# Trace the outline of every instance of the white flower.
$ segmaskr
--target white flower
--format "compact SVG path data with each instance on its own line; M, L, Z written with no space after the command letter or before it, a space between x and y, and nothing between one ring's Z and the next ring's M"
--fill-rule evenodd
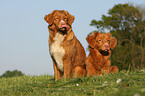
M102 85L104 86L109 85L107 83L109 82L105 81Z
M141 95L137 93L132 96L141 96Z
M104 83L108 83L106 80Z
M121 82L122 80L123 79L118 79L116 82L117 84Z
M78 82L76 85L77 86L79 86Z

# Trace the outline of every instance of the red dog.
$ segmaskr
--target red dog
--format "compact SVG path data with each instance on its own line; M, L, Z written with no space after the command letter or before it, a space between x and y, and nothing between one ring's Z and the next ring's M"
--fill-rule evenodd
M96 32L91 35L92 36L87 36L87 38L86 38L89 45L89 47L90 53L86 59L85 65L86 63L87 76L92 76L97 74L102 75L104 74L102 73L107 73L105 74L111 73L118 72L118 68L115 66L111 66L111 60L110 62L109 58L111 54L111 48L112 50L115 46L117 42L117 40L113 37L112 37L110 33L102 33Z
M45 20L49 25L48 30L49 28L49 50L51 57L53 61L53 63L55 74L55 80L57 80L63 77L64 78L77 77L81 76L85 76L86 72L85 67L84 63L85 64L86 55L84 49L81 44L76 37L73 32L71 26L74 20L74 16L70 15L67 11L61 10L56 10L51 13L45 16L44 18Z

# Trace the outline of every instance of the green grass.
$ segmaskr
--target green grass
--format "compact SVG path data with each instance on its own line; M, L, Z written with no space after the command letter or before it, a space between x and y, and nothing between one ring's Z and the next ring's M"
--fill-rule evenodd
M0 78L0 96L136 96L134 95L141 96L145 96L145 71L138 70L136 71L123 71L113 74L106 75L102 76L86 77L82 78L74 78L67 80L63 80L55 81L53 76L47 76L49 75L41 76L27 76L8 78ZM116 81L119 79L123 80L119 83L116 83ZM103 83L106 82L108 83Z

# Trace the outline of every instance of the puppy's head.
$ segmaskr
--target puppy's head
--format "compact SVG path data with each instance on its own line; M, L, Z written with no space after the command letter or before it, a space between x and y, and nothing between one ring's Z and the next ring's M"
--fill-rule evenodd
M109 52L110 49L114 49L115 46L117 42L116 38L112 37L110 33L104 33L94 32L91 36L87 36L87 38L86 38L88 43L91 48L94 48L100 51L100 53L101 53L105 54Z
M57 31L61 31L62 32L68 30L71 26L75 18L74 16L70 15L67 11L61 10L54 10L53 12L49 14L44 17L45 21L49 24L51 30L52 29L56 29Z

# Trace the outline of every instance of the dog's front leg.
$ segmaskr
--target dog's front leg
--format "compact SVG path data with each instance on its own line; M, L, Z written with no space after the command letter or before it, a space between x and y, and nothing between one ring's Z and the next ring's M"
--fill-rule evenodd
M53 64L55 76L55 80L57 80L61 79L62 75L62 74L58 69L55 62L53 60Z
M71 76L71 71L72 67L71 64L71 60L66 60L68 59L64 60L64 73L63 77L64 79L72 77Z

